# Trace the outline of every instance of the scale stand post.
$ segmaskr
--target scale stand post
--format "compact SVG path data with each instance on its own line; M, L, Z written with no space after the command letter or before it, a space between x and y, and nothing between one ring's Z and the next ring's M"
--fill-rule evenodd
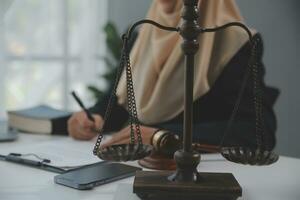
M235 200L242 195L242 189L232 174L228 173L199 173L197 170L197 166L200 161L200 154L192 151L192 144L193 112L193 90L194 68L194 54L198 51L199 45L197 39L200 32L200 28L198 24L198 0L183 0L184 5L182 15L183 22L180 29L180 33L183 39L182 48L185 55L185 84L184 107L184 126L183 149L176 152L174 156L176 162L177 168L176 172L168 171L141 171L137 172L134 181L133 192L143 199L154 199L158 200L163 199L170 199L174 200L179 199L213 200Z

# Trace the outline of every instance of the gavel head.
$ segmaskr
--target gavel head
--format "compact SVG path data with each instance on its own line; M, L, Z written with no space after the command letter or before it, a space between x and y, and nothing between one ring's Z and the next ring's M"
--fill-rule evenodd
M160 154L167 157L173 158L174 153L181 147L181 142L179 136L173 133L166 131L160 131L156 133L155 134L152 139L153 151L154 149L155 153Z

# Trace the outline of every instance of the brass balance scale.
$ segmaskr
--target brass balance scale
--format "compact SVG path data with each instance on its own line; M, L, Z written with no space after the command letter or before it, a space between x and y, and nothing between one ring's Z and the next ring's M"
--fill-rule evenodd
M151 145L143 144L140 129L140 124L138 119L131 70L128 46L128 41L131 37L132 33L137 26L147 23L164 30L177 32L183 37L182 49L186 58L185 71L184 119L184 129L182 145L182 149L175 152L174 157L177 168L175 172L171 171L143 171L137 172L134 181L133 192L143 199L202 199L211 200L220 199L233 200L242 195L242 189L232 174L228 173L202 173L197 171L197 167L200 161L200 154L192 149L192 138L193 94L194 57L199 45L197 39L199 34L210 34L207 32L215 32L233 26L237 26L245 30L249 37L249 41L252 47L251 54L246 72L232 113L222 140L223 142L233 123L241 101L248 77L252 74L255 117L256 126L255 128L257 147L253 148L238 146L220 146L220 152L223 157L229 161L242 164L257 165L268 165L277 161L280 156L269 150L268 139L264 130L264 124L262 106L262 89L257 77L259 72L258 66L256 63L256 42L252 37L250 30L244 24L237 22L232 22L216 28L203 28L198 25L198 0L183 0L184 5L182 15L183 22L181 27L167 27L159 24L151 20L142 20L135 23L123 37L123 46L120 64L117 74L113 90L105 113L104 122L108 120L113 106L116 99L116 91L120 77L124 70L126 74L127 90L127 109L129 113L130 130L130 144L113 145L105 148L99 148L103 137L103 128L100 132L94 148L93 153L101 159L109 161L133 161L142 159L150 154L153 149Z

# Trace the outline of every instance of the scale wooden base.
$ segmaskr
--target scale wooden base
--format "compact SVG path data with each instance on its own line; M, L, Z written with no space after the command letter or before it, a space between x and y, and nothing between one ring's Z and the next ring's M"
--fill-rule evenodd
M200 178L199 182L176 182L168 180L168 177L174 173L170 171L138 171L135 177L133 189L133 192L142 199L149 200L166 200L164 199L178 200L235 200L242 195L242 189L232 174L228 173L199 173Z
M155 151L153 151L150 156L146 157L145 158L138 161L138 162L141 166L149 169L164 170L175 170L176 168L176 164L174 159L173 158L169 158L163 155L162 155Z

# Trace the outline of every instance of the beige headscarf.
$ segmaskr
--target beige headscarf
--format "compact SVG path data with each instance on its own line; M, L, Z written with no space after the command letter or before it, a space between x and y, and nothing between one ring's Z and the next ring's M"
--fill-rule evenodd
M143 123L149 124L153 124L166 121L174 117L183 111L184 81L184 57L180 46L182 42L180 35L175 32L168 32L149 25L144 25L140 30L139 36L131 53L131 61L138 116ZM234 27L217 33L206 33L199 35L199 50L195 57L194 100L202 96L208 92L226 65L230 60L247 41L247 34L239 28ZM200 22L201 27L215 27L230 22L243 20L236 5L234 0L203 0L199 3L200 15ZM170 14L164 12L157 1L154 1L149 11L147 18L168 26L176 27L180 26L182 0L177 0L177 4L174 12ZM126 106L126 83L124 73L118 87L117 94L120 104Z

